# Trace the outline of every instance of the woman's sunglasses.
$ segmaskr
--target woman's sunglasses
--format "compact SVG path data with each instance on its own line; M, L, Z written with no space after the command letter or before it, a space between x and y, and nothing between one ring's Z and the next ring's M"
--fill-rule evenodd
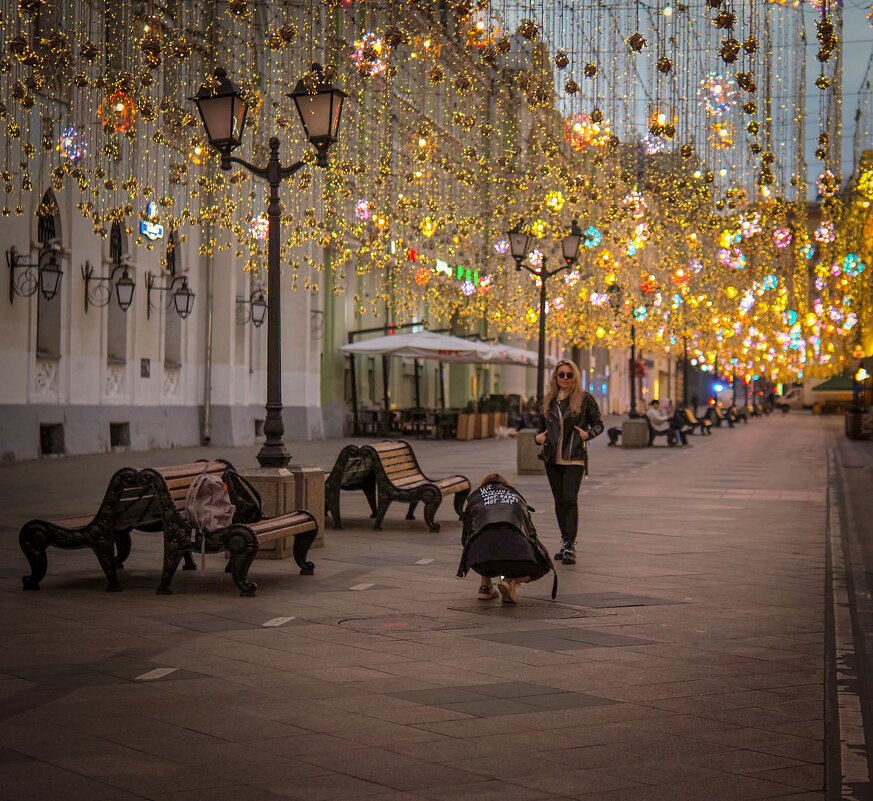
M567 379L572 379L573 377L573 373L571 372L566 372L560 371L556 374L558 378Z

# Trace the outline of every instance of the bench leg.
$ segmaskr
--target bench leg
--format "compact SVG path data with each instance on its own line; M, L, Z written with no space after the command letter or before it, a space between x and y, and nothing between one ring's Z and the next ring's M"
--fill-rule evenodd
M370 475L362 486L362 490L364 493L370 507L371 513L370 517L375 518L377 514L377 497L375 477Z
M293 547L293 557L296 563L300 568L300 575L312 575L314 572L315 565L306 558L309 550L317 535L316 531L295 535Z
M160 582L156 592L157 594L168 595L173 593L170 587L171 582L185 551L174 543L168 543L165 538L165 543L163 563L163 568Z
M435 521L435 514L441 503L442 499L442 494L438 492L427 493L422 499L424 503L424 518L428 527L432 532L436 532L440 530L440 524Z
M470 491L469 489L455 493L454 499L454 507L459 519L462 519L464 506Z
M417 506L418 501L414 501L409 504L408 511L405 520L414 520L415 518L414 512Z
M115 551L116 549L115 563L116 569L123 569L124 563L129 556L131 549L131 541L130 530L115 531Z
M240 596L249 597L254 596L258 585L248 579L247 574L258 550L257 538L251 530L242 526L233 526L222 533L224 546L231 554L229 564L231 574L240 591Z
M331 515L334 529L343 529L343 526L340 513L339 493L335 497L333 493L330 493L330 495L326 494L325 499L325 515Z
M384 517L388 510L392 502L392 500L383 493L379 496L378 506L376 512L373 528L375 530L381 530Z
M24 525L19 535L19 545L31 569L31 574L22 578L23 590L37 590L47 571L47 549L50 545L64 549L75 549L89 546L95 554L107 578L107 591L117 591L121 589L117 578L114 553L115 541L111 534L106 534L101 530L72 530L59 527L45 521L35 520Z

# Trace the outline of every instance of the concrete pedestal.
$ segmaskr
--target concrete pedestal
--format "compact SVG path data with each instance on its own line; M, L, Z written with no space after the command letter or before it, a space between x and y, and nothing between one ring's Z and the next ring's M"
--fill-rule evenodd
M622 446L625 448L642 448L647 447L649 438L648 425L646 420L637 418L623 421L622 426Z
M534 429L523 429L518 432L516 439L517 447L517 472L520 474L540 474L545 473L544 462L538 458L540 450L540 446L536 444L535 437L539 432Z
M260 494L262 501L262 510L265 517L274 517L299 509L307 511L313 515L318 523L319 533L312 547L322 547L324 543L324 491L325 471L321 467L309 465L292 465L287 468L246 468L238 470ZM291 557L294 536L260 547L256 558L282 559Z

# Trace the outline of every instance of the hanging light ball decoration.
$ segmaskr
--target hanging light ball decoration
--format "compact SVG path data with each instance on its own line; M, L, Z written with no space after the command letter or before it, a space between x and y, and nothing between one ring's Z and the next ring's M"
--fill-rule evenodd
M691 279L690 271L682 267L678 267L670 276L672 283L678 287L682 287L687 285Z
M420 230L423 235L427 237L432 237L438 228L437 223L429 215L420 222Z
M844 257L843 268L845 273L853 277L861 274L865 270L865 265L861 260L859 256L853 253L849 253Z
M791 230L786 227L782 227L775 230L772 235L774 246L780 249L783 249L787 247L791 244L793 237Z
M593 248L600 244L602 237L601 233L597 228L592 225L587 228L583 233L582 243L588 248Z
M548 211L554 214L560 212L565 204L565 199L563 193L558 190L548 192L545 196L545 204Z
M642 147L644 152L648 155L653 155L663 153L666 149L667 141L664 137L652 134L650 131L642 138Z
M502 239L494 243L494 249L497 254L504 255L508 252L510 245L507 239Z
M689 268L693 274L698 274L703 271L704 266L702 260L695 258L689 261Z
M825 221L817 228L812 237L818 242L822 244L828 244L834 241L836 237L835 227L833 222Z
M59 152L62 158L67 160L75 165L88 154L88 145L84 138L83 134L74 127L68 127L60 134L56 148Z
M116 133L124 133L135 124L137 107L133 98L125 92L115 91L98 107L98 115L103 125L108 127Z
M666 139L672 139L675 135L676 131L675 127L679 120L679 114L677 110L668 104L662 102L656 104L651 110L649 114L649 132L653 135L662 137Z
M800 249L801 254L808 260L810 260L814 257L815 253L815 249L813 245L809 243L805 243Z
M843 6L842 0L808 0L810 6L818 13L826 12Z
M715 121L711 127L711 141L714 148L719 149L727 149L733 146L735 142L735 128L730 122L724 121Z
M503 26L499 17L489 12L487 8L483 8L472 13L464 25L467 41L470 46L482 48L492 45L503 36Z
M536 249L528 253L528 260L531 266L538 268L542 265L543 261L543 254L540 250ZM531 277L536 278L535 275Z
M829 170L825 170L816 180L816 187L819 194L825 198L831 198L836 194L839 188L839 182L834 173Z
M648 294L654 293L658 288L656 277L651 274L641 277L640 289L643 293Z
M469 297L475 294L477 290L476 285L473 281L469 280L465 280L461 285L461 291L464 296Z
M602 147L607 144L611 133L610 125L605 119L595 123L587 113L576 112L564 119L564 140L577 151L582 151L589 147Z
M741 215L738 232L743 239L748 239L762 231L761 216L759 212L755 211Z
M269 224L268 216L262 214L251 218L249 224L249 232L253 239L260 241L264 241L268 238Z
M622 206L628 213L632 219L640 219L645 215L648 205L643 195L638 190L632 190L622 199Z
M417 285L422 286L426 286L430 282L432 274L428 268L424 267L419 267L414 274L414 280Z
M493 287L493 277L487 275L480 277L477 287L479 293L484 295L489 293Z
M734 269L743 269L746 265L746 258L744 253L738 248L723 248L718 251L717 256L719 263L727 267Z
M717 72L711 72L702 79L698 95L707 113L712 116L721 116L730 110L739 101L739 89L735 80Z
M372 217L369 200L363 198L358 200L355 205L355 217L360 221L367 221Z
M387 67L390 54L390 48L376 32L366 32L362 38L354 43L354 48L351 59L356 63L359 74L365 77L371 77L384 73Z

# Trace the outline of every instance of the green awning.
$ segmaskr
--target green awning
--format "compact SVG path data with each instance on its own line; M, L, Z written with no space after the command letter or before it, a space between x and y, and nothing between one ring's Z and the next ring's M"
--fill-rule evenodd
M853 380L851 376L835 376L813 388L813 391L852 391L853 387Z

